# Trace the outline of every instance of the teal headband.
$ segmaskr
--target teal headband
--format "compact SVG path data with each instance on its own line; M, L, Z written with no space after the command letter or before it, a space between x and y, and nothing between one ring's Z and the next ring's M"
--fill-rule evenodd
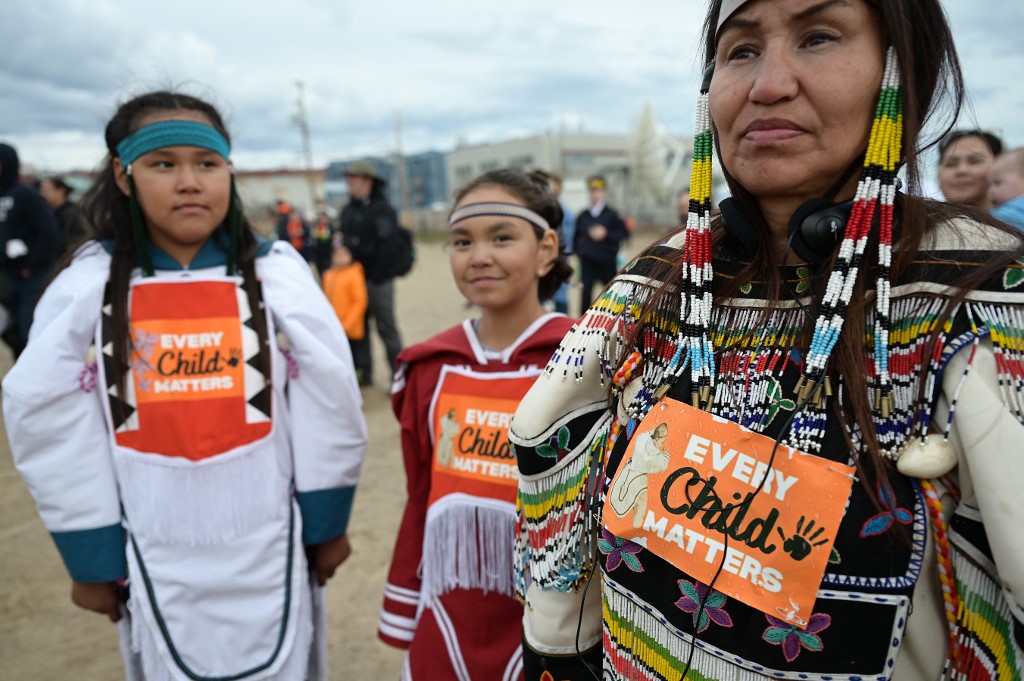
M128 166L141 156L155 150L172 146L190 146L204 148L214 152L228 160L230 152L230 145L224 136L214 128L208 125L193 121L179 120L165 120L141 127L125 138L117 145L117 155L123 165Z

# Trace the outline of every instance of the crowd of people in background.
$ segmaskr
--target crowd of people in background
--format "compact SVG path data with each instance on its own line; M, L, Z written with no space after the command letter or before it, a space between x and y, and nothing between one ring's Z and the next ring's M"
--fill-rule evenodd
M339 310L346 309L345 318L361 386L373 385L373 364L369 331L374 328L384 346L388 364L385 383L389 381L402 345L394 304L394 268L386 253L378 254L379 245L399 228L399 218L384 194L385 180L370 162L353 162L347 174L350 200L335 218L325 209L308 221L299 207L280 199L274 208L275 237L291 244L316 270L326 291ZM17 356L23 348L31 325L31 311L53 266L87 236L86 227L72 198L75 189L59 175L20 179L17 153L11 145L0 145L0 188L10 205L0 202L0 236L5 246L0 258L2 263L3 339ZM951 132L939 146L938 186L948 202L980 209L1024 230L1024 147L1006 150L997 134L978 129ZM607 179L597 174L584 180L590 202L577 213L561 199L564 178L554 169L538 169L547 179L562 208L563 222L558 231L569 256L575 256L576 273L552 295L550 305L556 312L569 313L569 290L577 288L579 311L586 310L594 298L595 287L606 285L621 267L624 250L630 234L629 222L607 203ZM685 223L691 197L688 187L676 192L680 225ZM362 310L363 322L357 326L353 321L354 309ZM352 287L360 275L365 296ZM325 277L330 270L346 275ZM353 266L337 265L351 258ZM333 294L325 286L329 278Z

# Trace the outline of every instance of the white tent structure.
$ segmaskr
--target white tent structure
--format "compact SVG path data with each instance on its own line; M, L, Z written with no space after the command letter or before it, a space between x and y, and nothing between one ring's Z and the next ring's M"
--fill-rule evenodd
M689 161L692 155L692 140L669 133L658 125L652 106L647 102L637 120L630 135L628 159L629 181L624 212L633 216L642 224L671 225L676 222L676 193L689 185Z

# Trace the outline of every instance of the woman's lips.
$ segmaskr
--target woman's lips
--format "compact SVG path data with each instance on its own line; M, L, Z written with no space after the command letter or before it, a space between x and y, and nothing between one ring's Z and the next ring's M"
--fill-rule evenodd
M805 132L801 127L790 121L783 119L766 119L753 122L744 131L744 138L750 141L759 142L769 142L785 140L801 135Z

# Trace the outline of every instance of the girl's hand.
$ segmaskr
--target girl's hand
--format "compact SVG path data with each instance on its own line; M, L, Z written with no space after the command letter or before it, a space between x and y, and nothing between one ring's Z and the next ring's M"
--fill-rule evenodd
M96 583L87 583L72 581L71 599L74 604L80 608L107 615L111 622L117 622L120 618L119 601L114 584L110 582Z
M351 548L347 534L320 544L313 546L314 561L313 568L315 572L320 586L324 586L329 579L333 576L336 570L351 554Z

